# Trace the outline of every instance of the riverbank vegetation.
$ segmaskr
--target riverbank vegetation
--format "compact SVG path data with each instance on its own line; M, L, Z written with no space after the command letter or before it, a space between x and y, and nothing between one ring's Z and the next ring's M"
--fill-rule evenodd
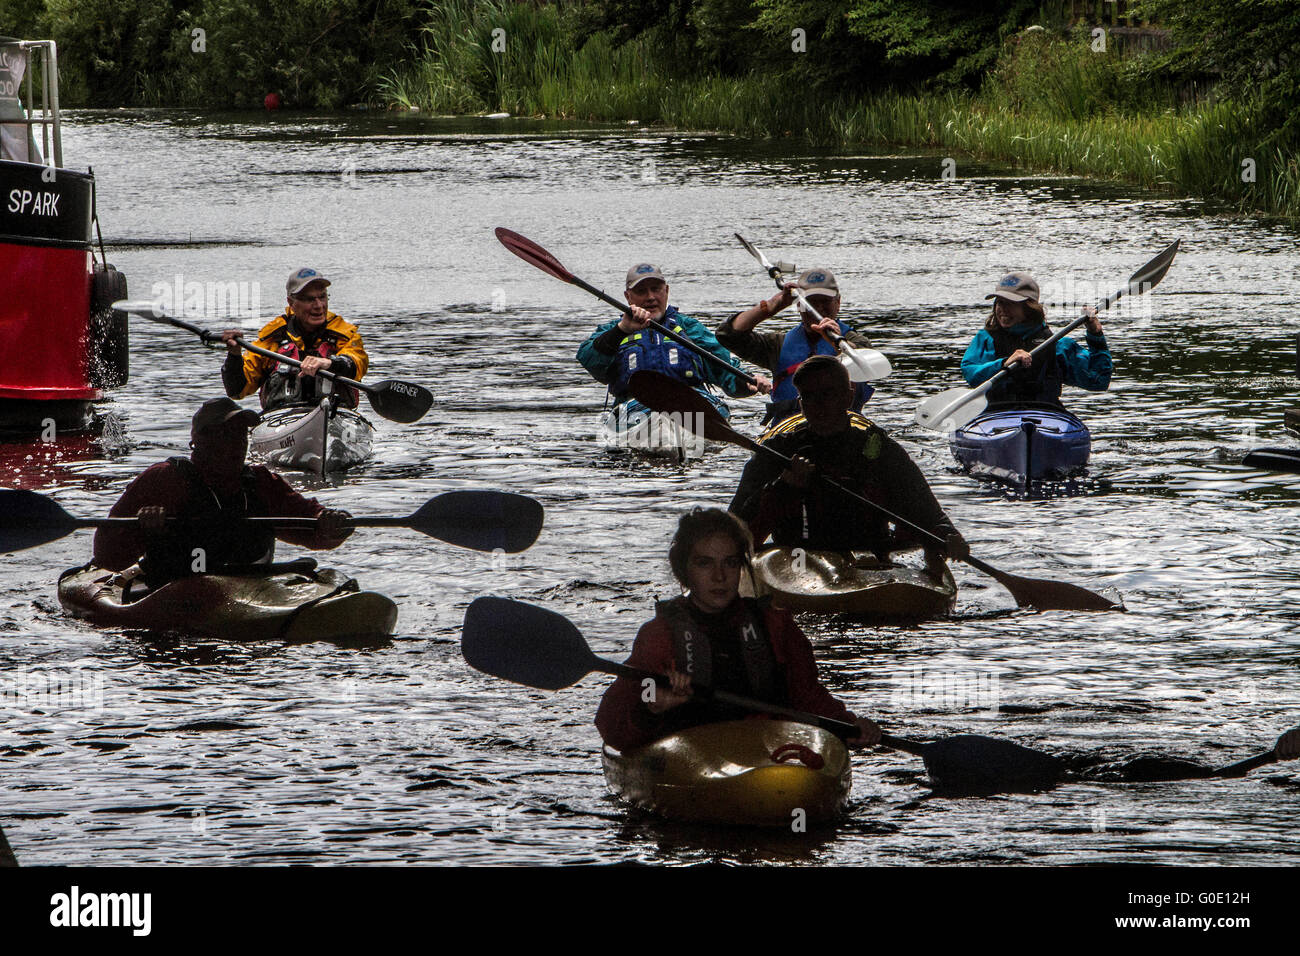
M1011 163L1027 169L1117 179L1211 199L1234 208L1300 217L1300 7L1275 0L1147 0L1124 11L1145 29L1100 21L1113 4L1011 0L335 0L0 0L19 9L19 25L60 41L68 101L93 105L163 105L217 108L255 106L268 91L280 93L291 107L332 108L353 104L459 114L498 112L722 130L750 137L801 137L816 145L851 148L923 148Z

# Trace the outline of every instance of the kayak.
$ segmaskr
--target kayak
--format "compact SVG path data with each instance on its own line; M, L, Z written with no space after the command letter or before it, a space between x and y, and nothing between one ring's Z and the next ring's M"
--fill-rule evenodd
M651 456L673 458L682 462L701 458L705 452L705 440L685 427L680 416L654 412L635 400L630 400L603 411L600 418L600 433L605 449L614 452L632 451Z
M846 747L838 737L818 727L782 720L752 719L701 725L666 737L623 755L606 745L601 756L607 783L612 792L635 806L674 821L755 826L793 827L801 809L804 824L832 822L841 812L851 789L851 764Z
M986 412L952 433L951 446L954 456L971 475L1022 485L1031 480L1059 480L1078 475L1088 463L1091 446L1091 436L1086 426L1075 416L1057 406L994 409Z
M58 598L64 609L74 616L103 627L175 631L230 640L269 640L306 641L392 635L396 623L397 605L385 595L359 590L357 582L336 569L317 569L312 558L237 573L193 575L148 591L137 581L124 585L115 573L89 564L63 572L58 583Z
M334 407L329 401L316 405L301 405L279 408L265 412L250 434L250 449L272 465L320 474L347 469L367 459L371 453L374 428L363 416L349 409Z
M937 581L924 570L890 562L881 562L874 554L863 552L806 551L798 548L772 548L757 555L753 561L755 590L759 596L771 595L775 604L794 611L849 614L866 619L893 620L914 620L943 615L953 609L957 588L951 573L945 569L942 580Z

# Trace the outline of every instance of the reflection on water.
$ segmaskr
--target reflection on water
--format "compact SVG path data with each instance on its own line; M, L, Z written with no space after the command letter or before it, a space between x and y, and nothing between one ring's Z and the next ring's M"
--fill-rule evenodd
M540 241L578 275L615 293L629 263L651 259L667 272L678 307L712 325L769 293L770 283L730 234L742 232L772 256L837 272L846 313L895 366L866 411L907 446L979 557L1009 572L1119 590L1127 613L1018 612L1004 589L964 566L955 617L903 627L867 627L836 619L805 621L831 689L897 733L925 739L974 732L1103 763L1149 754L1221 766L1265 749L1296 720L1296 554L1300 549L1300 476L1264 475L1236 464L1252 446L1286 444L1281 410L1296 403L1293 308L1300 286L1294 236L1277 226L1200 216L1197 204L1074 179L1024 178L970 165L957 182L942 181L937 156L843 157L705 135L385 116L233 118L121 113L75 115L64 129L71 162L95 165L110 256L142 299L154 283L255 282L268 317L290 270L310 264L332 278L331 309L360 324L374 360L371 376L424 382L437 403L419 424L377 421L374 459L342 478L289 477L299 489L361 514L407 514L439 491L478 486L533 494L547 505L547 526L534 549L499 562L399 529L361 531L329 561L401 605L398 637L381 647L245 645L100 631L62 616L53 592L59 570L86 560L87 531L8 558L0 575L0 667L5 675L96 675L100 703L7 694L0 717L0 822L23 863L559 862L1030 863L1296 863L1289 764L1238 779L1135 784L1089 779L1042 793L955 799L929 796L919 759L883 750L857 758L851 818L838 828L795 837L676 827L627 813L604 792L592 719L603 678L549 695L472 673L459 657L459 623L471 598L489 592L544 604L571 617L601 656L623 657L656 598L674 594L664 555L682 509L728 502L746 455L726 445L685 467L604 453L596 424L603 394L574 361L577 345L610 313L595 300L530 268L499 246L490 230L502 224ZM917 401L958 383L959 356L984 318L987 287L1008 268L1108 290L1179 235L1184 249L1160 289L1103 315L1117 368L1111 392L1066 395L1094 435L1089 476L1079 489L1029 498L980 485L955 467L945 438L911 423ZM187 451L189 414L219 390L220 351L203 350L189 334L143 322L132 326L132 382L102 407L112 423L101 437L0 447L1 484L42 489L75 515L103 515L129 479L154 461ZM756 402L735 402L733 424L754 435L762 412Z

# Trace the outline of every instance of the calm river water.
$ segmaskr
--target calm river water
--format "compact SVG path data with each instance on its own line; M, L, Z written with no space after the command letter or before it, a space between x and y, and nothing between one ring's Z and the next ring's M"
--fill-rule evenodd
M867 411L906 445L978 555L1011 572L1119 589L1127 613L1019 613L1005 590L963 565L956 616L911 628L806 620L828 685L896 733L927 738L969 731L1068 755L1174 755L1222 765L1263 750L1297 719L1300 478L1260 474L1237 464L1250 447L1285 443L1281 411L1298 398L1293 355L1300 276L1295 231L1122 187L958 164L956 180L942 180L941 156L834 155L705 135L381 115L237 117L117 112L72 114L64 128L70 165L95 167L105 240L137 299L179 282L249 283L266 318L278 313L285 275L310 264L333 278L331 308L362 326L378 378L411 378L434 389L435 408L415 426L379 421L374 463L326 484L295 476L294 484L354 513L405 514L442 490L478 486L533 494L547 506L547 525L535 548L503 564L402 530L362 531L328 561L400 602L399 637L381 647L246 645L100 631L63 616L53 593L59 571L87 559L89 533L8 557L0 571L0 668L11 674L80 671L102 687L102 706L7 706L0 716L0 823L24 864L269 863L583 863L616 861L940 864L1298 863L1296 765L1275 765L1238 780L1143 784L1079 782L1034 795L931 799L918 759L884 750L857 758L851 816L834 831L777 837L670 826L630 816L605 792L592 719L604 679L593 677L561 693L532 692L470 671L459 656L459 626L471 598L492 593L541 604L571 617L601 655L623 658L656 597L674 594L664 555L682 509L728 503L746 455L728 446L685 468L607 455L595 437L603 390L573 360L577 346L611 311L510 256L491 235L502 224L540 241L578 274L616 293L630 263L650 258L670 276L674 303L712 325L771 290L731 233L741 231L773 257L832 268L840 278L846 313L895 365ZM987 489L957 471L943 439L911 424L917 400L959 383L958 358L986 314L983 296L1006 269L1031 269L1055 300L1106 293L1177 236L1183 250L1158 291L1104 316L1117 367L1111 391L1068 396L1093 431L1092 481L1082 494L1025 501ZM102 439L0 448L0 484L39 489L78 515L102 515L143 467L186 449L191 411L219 391L220 356L181 331L133 319L132 380L101 407L111 421ZM736 403L737 427L756 433L759 403Z

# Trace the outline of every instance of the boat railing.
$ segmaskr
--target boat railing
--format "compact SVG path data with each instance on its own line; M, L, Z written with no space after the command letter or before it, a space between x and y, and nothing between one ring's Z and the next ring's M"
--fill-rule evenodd
M57 49L54 40L22 40L0 37L0 159L23 162L44 163L43 157L52 157L54 167L63 168L58 90ZM41 130L39 145L33 131L38 125ZM39 84L34 78L39 72Z

